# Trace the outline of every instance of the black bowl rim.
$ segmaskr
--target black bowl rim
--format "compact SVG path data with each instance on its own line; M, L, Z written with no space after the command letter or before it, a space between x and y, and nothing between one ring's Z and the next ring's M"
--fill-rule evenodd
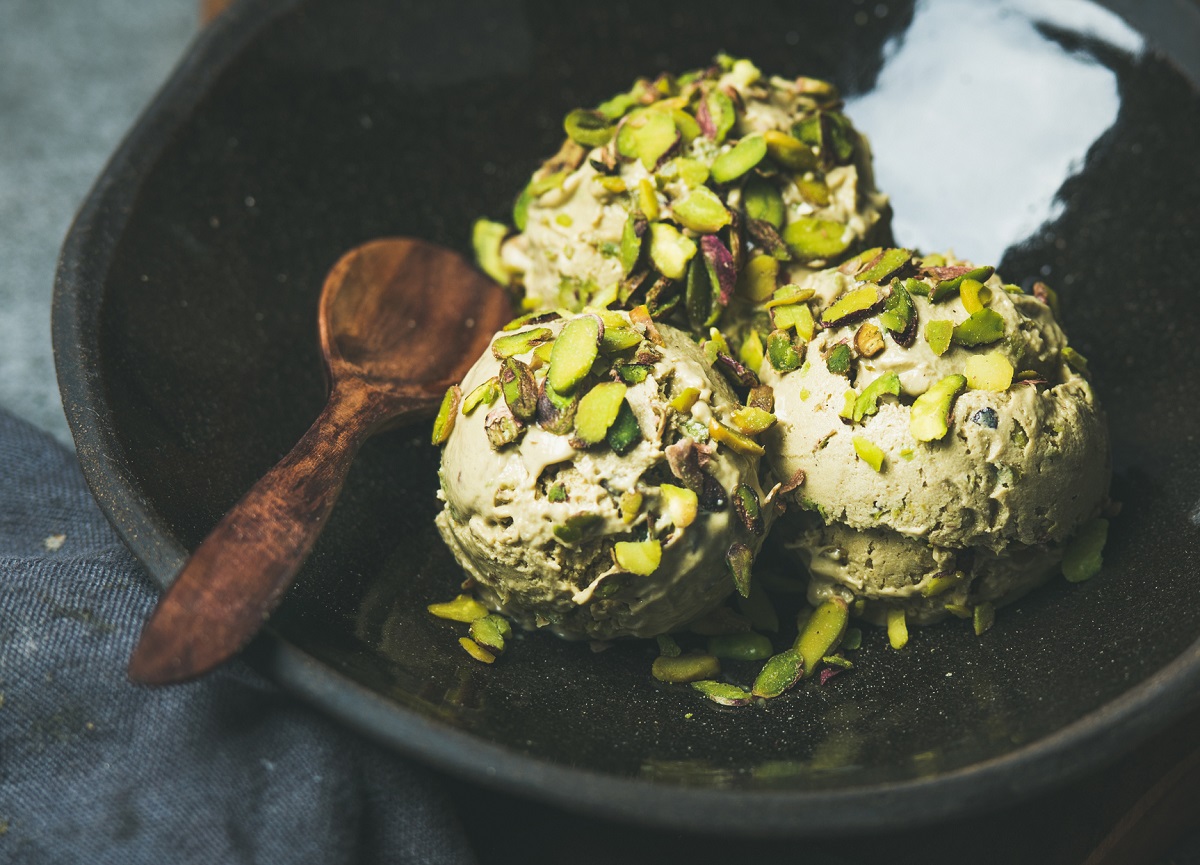
M287 690L374 740L459 777L598 817L704 833L782 837L912 828L1012 804L1108 765L1200 704L1200 639L1149 678L1075 722L1001 756L929 778L835 790L747 791L680 787L603 775L520 753L447 726L405 708L340 673L268 630L245 653L250 663ZM103 512L160 586L168 586L189 555L121 463L122 446L107 418L111 415L100 367L98 321L102 311L104 282L142 180L159 159L168 140L221 75L262 30L303 1L240 0L198 36L109 161L82 204L62 248L55 279L52 332L57 375L64 406L84 475Z

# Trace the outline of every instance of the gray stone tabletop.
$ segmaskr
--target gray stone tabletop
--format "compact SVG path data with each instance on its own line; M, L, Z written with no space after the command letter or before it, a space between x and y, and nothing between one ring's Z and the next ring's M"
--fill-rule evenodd
M51 299L57 254L75 211L116 146L173 67L197 29L197 6L194 0L3 0L0 4L0 405L69 443L70 438L57 390L50 340Z

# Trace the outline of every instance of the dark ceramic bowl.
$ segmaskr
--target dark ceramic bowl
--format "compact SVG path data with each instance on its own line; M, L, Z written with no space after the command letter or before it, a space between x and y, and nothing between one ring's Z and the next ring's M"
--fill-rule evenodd
M451 596L462 576L433 531L437 458L424 426L383 434L365 447L324 537L251 657L284 686L381 742L460 775L588 812L668 826L775 835L911 825L1011 802L1112 760L1196 704L1200 695L1200 441L1195 382L1200 374L1200 160L1200 100L1194 83L1196 6L1163 5L1135 29L1086 4L1049 5L1036 21L1014 6L962 3L691 3L674 6L524 2L409 4L378 0L244 1L201 37L100 177L67 240L58 277L54 333L61 387L83 467L102 508L163 586L223 512L299 438L325 399L314 329L323 274L344 250L378 235L415 234L465 251L473 218L502 215L530 170L559 143L561 115L626 87L637 74L702 65L718 49L751 56L766 70L831 78L852 98L850 111L874 137L881 185L894 193L898 240L995 260L1011 282L1046 278L1062 292L1072 342L1091 359L1097 389L1109 412L1115 455L1114 496L1122 502L1099 577L1076 587L1058 580L1005 611L982 639L958 622L918 631L902 653L870 630L854 672L746 711L724 710L650 679L651 645L621 644L603 653L533 633L492 668L472 662L458 647L453 628L424 614L425 604ZM1178 67L1154 46L1182 44Z

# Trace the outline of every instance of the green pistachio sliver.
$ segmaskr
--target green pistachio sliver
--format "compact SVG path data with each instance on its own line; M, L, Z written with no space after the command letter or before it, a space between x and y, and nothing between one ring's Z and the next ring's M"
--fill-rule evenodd
M738 360L751 371L757 374L765 357L765 349L760 336L756 330L752 330L743 340L739 349Z
M438 618L465 623L471 623L488 615L488 610L474 598L465 594L461 594L448 602L429 604L426 609L429 613Z
M492 377L468 393L463 400L461 410L464 416L469 415L480 405L491 406L500 394L499 381L497 377Z
M815 324L811 309L807 303L797 303L788 305L776 306L771 311L772 321L776 329L783 330L794 329L800 339L807 341L811 339L814 331Z
M635 111L626 117L620 128L617 140L618 151L622 156L639 160L647 171L653 171L659 160L674 146L679 135L675 120L670 111L652 107L639 112Z
M907 644L909 637L906 614L905 610L901 608L890 608L887 612L887 631L890 645L895 650L903 649Z
M719 197L707 187L701 186L691 190L671 204L671 212L677 222L684 227L702 234L714 234L729 223L731 218L729 212Z
M760 220L768 223L778 230L782 228L785 220L785 206L779 190L775 184L764 178L752 177L745 184L742 194L742 208L749 220Z
M645 364L635 364L622 364L617 366L616 370L620 378L628 385L632 385L640 383L646 380L653 368L652 366Z
M679 157L671 161L674 172L689 188L699 187L706 183L709 177L709 169L707 163L702 160L688 157Z
M651 222L660 218L660 208L657 190L655 184L646 177L638 181L637 194L638 207L645 218Z
M592 387L580 400L576 415L575 437L585 445L594 445L604 440L617 417L624 402L627 386L619 382L603 382Z
M946 320L931 320L926 323L924 331L925 338L930 348L936 356L940 356L948 350L954 333L954 325L952 321Z
M925 442L940 440L949 432L949 419L954 400L965 389L967 381L965 376L955 374L943 378L915 400L911 408L910 417L910 430L916 441Z
M724 706L738 707L750 704L752 700L752 694L739 686L711 680L692 681L691 687L710 700Z
M693 257L688 267L685 289L685 306L693 329L700 330L713 322L720 317L721 308L715 297L708 270L702 256L698 255Z
M793 649L789 649L769 658L756 678L752 688L752 695L764 698L773 698L781 695L800 681L804 674L804 661L800 654Z
M845 343L840 343L830 352L826 359L826 366L829 372L836 375L849 375L853 359L850 347Z
M680 413L688 413L699 399L700 393L699 389L691 387L683 389L675 396L671 400L669 404L671 408Z
M477 644L494 653L499 654L505 650L505 629L511 634L511 626L503 617L491 614L471 623L469 635Z
M476 660L489 664L493 663L496 659L494 654L481 646L471 638L467 637L459 637L459 643L463 649Z
M903 280L902 284L911 295L922 296L929 296L931 289L930 285L922 279L911 278Z
M521 315L505 324L501 330L506 333L518 330L530 325L534 325L556 320L561 317L557 311L536 310Z
M879 316L879 321L881 325L897 336L907 334L916 315L916 310L910 295L903 283L897 281L893 283L891 292L885 300L884 310Z
M547 374L547 381L556 393L565 395L571 393L590 371L597 358L602 334L602 324L599 318L588 315L573 319L567 323L554 342Z
M758 496L752 487L743 483L735 489L733 497L734 506L743 526L751 535L758 536L764 532L764 521Z
M737 281L737 290L742 296L755 303L762 303L771 298L776 290L779 270L779 260L770 255L759 252L747 261Z
M462 392L459 385L453 385L447 390L433 424L431 442L435 446L440 446L447 441L454 427L459 407L462 401Z
M773 160L791 171L802 172L812 171L818 168L819 161L811 146L791 135L777 130L767 130L763 135L767 150Z
M725 184L737 179L755 167L767 154L767 144L761 134L752 134L744 137L732 148L720 154L710 165L710 177L716 184Z
M727 446L737 452L747 456L762 456L765 452L762 446L750 438L726 426L715 419L710 419L708 426L708 431L711 439Z
M509 409L517 420L527 422L535 417L537 406L538 388L532 372L528 366L515 358L510 357L504 359L500 369L499 378L502 393Z
M621 403L616 418L608 430L606 437L607 442L612 451L622 457L643 439L642 433L636 417L626 400Z
M489 276L502 285L506 285L510 282L511 272L502 260L500 251L502 243L509 230L506 225L480 218L474 224L472 232L472 244L477 265Z
M968 359L964 368L968 389L1001 392L1007 391L1013 380L1014 370L1008 359L997 351L980 355L972 355Z
M968 279L983 283L994 273L994 267L987 266L974 269L952 278L939 281L929 293L930 301L938 302L959 291L963 282Z
M616 126L612 118L599 110L575 109L566 115L563 122L564 131L573 141L587 148L601 147L609 142L615 133Z
M875 471L880 473L886 455L883 450L863 436L855 435L852 440L853 446L858 457L868 464Z
M770 639L755 632L714 636L707 639L708 653L720 659L743 661L763 660L771 656L773 651Z
M733 411L730 418L736 428L745 435L758 435L764 432L777 422L776 415L753 406L746 406Z
M638 104L638 99L634 91L619 94L609 99L597 106L596 110L611 120L618 120L631 108Z
M749 546L739 541L735 541L728 549L726 555L726 563L733 576L735 588L741 597L748 597L750 593L754 555Z
M535 347L553 339L553 332L548 328L540 327L499 337L492 343L491 350L493 355L499 360L527 353Z
M615 176L597 175L593 177L593 181L607 192L613 195L617 195L629 191L625 179Z
M960 344L972 347L990 344L1004 337L1005 325L1003 317L994 310L985 307L974 313L967 319L955 327L953 336L954 340Z
M649 252L650 258L656 269L669 279L678 280L685 276L688 263L696 253L697 247L694 241L680 233L674 226L660 222L650 223L650 237Z
M613 553L617 566L623 570L641 576L648 576L656 571L661 562L662 554L662 549L660 541L652 539L643 541L619 541L614 544Z
M823 208L828 206L831 202L832 198L828 185L822 180L814 177L806 177L802 176L795 178L794 182L802 198L807 202L815 207Z
M771 386L767 385L760 385L750 389L746 399L746 406L758 409L765 412L770 413L774 411L775 401L774 392Z
M664 683L677 684L691 683L703 680L709 680L720 674L720 664L718 658L706 654L691 653L677 656L660 655L652 664L651 672L654 678Z
M767 309L783 306L792 305L808 301L815 296L815 291L810 288L802 288L795 284L787 284L776 289L771 298L764 304Z
M713 139L718 145L723 142L736 121L736 108L728 95L718 88L713 88L706 93L702 99L703 107L710 119L714 130Z
M869 262L862 270L855 274L855 278L860 281L881 284L911 260L913 251L903 248L888 248L879 253L873 261Z
M693 490L666 483L660 485L659 490L664 511L671 520L672 524L681 529L690 526L695 520L698 514L698 496Z
M552 531L556 538L563 543L569 545L578 544L584 537L603 525L603 517L593 513L584 513L570 516L561 524L553 526Z
M782 330L774 330L768 335L767 344L767 355L772 367L779 372L788 372L799 368L801 364L801 358L797 349L788 333Z
M991 299L991 289L976 280L970 279L964 279L960 286L960 298L963 305L968 314L972 314L987 306Z
M1069 346L1065 346L1061 353L1063 358L1071 368L1080 373L1086 375L1088 372L1088 361L1081 353Z
M677 642L668 634L660 634L655 638L659 648L659 652L661 657L675 658L681 655L682 651Z
M1094 518L1083 525L1066 547L1062 563L1062 571L1069 582L1076 583L1084 581L1094 576L1100 571L1102 564L1102 554L1107 538L1109 524L1107 520L1102 518Z
M568 495L565 486L561 481L552 485L547 492L547 501L554 503L561 503L568 501Z
M822 323L828 327L835 327L862 317L880 304L881 300L878 288L873 285L868 285L849 291L843 295L823 312L821 318Z
M619 509L621 514L622 520L625 524L632 524L639 514L644 498L642 492L632 491L628 491L623 493L619 501Z
M793 647L804 661L804 677L809 678L816 672L816 668L821 659L835 650L844 636L849 620L849 608L846 602L838 597L832 597L826 600L815 609L801 628Z
M788 223L783 231L783 238L794 255L801 261L827 260L838 256L848 248L852 238L847 230L847 226L839 222L811 217L802 217Z
M854 346L859 355L866 358L872 358L885 349L885 344L881 330L870 322L863 322L854 334Z
M976 605L973 611L973 629L976 635L980 636L993 626L995 619L995 608L993 604L985 601Z
M853 408L852 419L855 423L859 423L866 417L876 414L878 410L878 401L883 395L888 394L899 397L900 393L900 380L898 374L894 372L889 372L880 376L867 385L856 399Z
M974 616L971 608L961 604L948 603L943 607L947 612L956 617L962 619L970 619Z
M623 228L619 249L619 260L624 274L628 274L632 272L640 258L643 240L648 224L645 219L632 211L628 217Z
M613 354L628 350L638 345L642 340L641 334L631 327L622 325L614 327L605 327L600 344L601 351L609 354Z

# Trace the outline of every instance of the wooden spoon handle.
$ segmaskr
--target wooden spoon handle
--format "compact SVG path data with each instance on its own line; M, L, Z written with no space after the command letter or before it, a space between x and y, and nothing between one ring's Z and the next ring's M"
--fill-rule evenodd
M329 516L360 444L385 416L392 416L363 387L335 388L325 409L289 454L268 472L222 519L192 555L149 619L129 662L128 675L134 681L156 685L183 681L201 675L237 653L258 631L292 582Z

